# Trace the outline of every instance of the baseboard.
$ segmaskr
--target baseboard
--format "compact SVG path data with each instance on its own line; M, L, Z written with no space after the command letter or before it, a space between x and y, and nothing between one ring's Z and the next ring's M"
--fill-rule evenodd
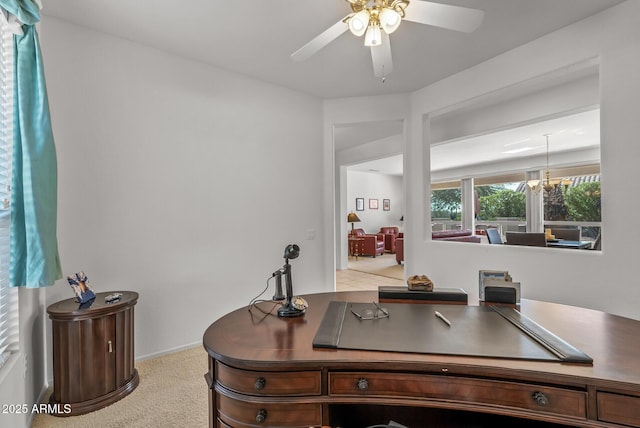
M51 381L44 385L41 391L38 396L37 403L44 403L48 402L48 398L47 395L49 391L49 386L52 385L52 381Z
M41 404L45 404L49 402L49 396L48 398L49 389L49 385L52 385L52 379L47 381L47 383L43 386L41 391L38 396L36 403ZM31 427L33 423L33 419L35 418L36 412L29 412L27 420L27 427Z
M186 350L191 349L197 346L202 346L202 342L198 341L190 344L183 345L166 350L137 357L135 362L138 362L163 356ZM203 350L204 353L204 347Z

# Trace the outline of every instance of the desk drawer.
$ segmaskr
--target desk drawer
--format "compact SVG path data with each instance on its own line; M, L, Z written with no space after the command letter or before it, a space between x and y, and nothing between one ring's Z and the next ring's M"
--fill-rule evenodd
M322 403L282 403L251 401L244 401L217 394L218 414L219 419L226 424L235 428L254 427L258 426L273 427L310 427L322 425Z
M253 395L270 396L286 396L321 395L321 371L277 372L265 372L241 370L230 367L216 361L217 377L217 382L229 389L239 392Z
M417 398L425 398L437 400L452 400L461 402L499 406L557 414L577 418L586 419L586 392L538 385L479 379L469 379L459 377L396 373L330 372L329 377L329 394L333 396L373 396Z
M640 397L628 396L617 394L598 392L597 395L598 420L608 422L636 427L640 427Z

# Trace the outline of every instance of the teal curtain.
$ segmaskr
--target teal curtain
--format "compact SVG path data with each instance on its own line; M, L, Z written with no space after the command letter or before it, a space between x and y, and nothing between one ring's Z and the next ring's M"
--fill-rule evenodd
M10 282L12 286L23 286L34 288L51 285L62 276L56 236L57 214L57 164L54 140L52 131L42 59L35 25L40 19L38 4L32 0L0 0L0 6L23 23L22 28L24 35L14 35L15 47L14 56L15 66L14 82L15 90L15 124L11 214L11 241Z

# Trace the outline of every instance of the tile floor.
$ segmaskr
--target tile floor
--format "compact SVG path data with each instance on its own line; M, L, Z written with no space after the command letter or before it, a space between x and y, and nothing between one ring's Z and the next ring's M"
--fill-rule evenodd
M379 285L400 286L405 284L403 280L382 276L361 272L349 269L336 271L336 291L346 291L369 290L377 290Z

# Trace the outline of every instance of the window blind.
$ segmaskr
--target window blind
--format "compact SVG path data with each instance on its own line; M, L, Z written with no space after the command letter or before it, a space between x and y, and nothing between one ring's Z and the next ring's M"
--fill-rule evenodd
M10 209L13 142L13 107L14 103L13 66L13 34L5 19L0 19L0 368L4 363L10 354L18 350L18 289L9 286L10 233L11 213Z

